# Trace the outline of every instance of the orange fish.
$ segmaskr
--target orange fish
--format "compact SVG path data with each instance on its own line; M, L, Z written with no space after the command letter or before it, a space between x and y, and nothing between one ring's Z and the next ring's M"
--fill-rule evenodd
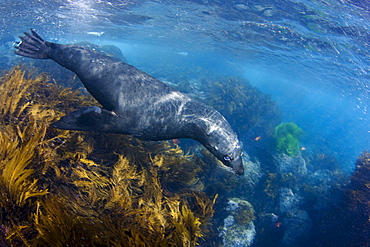
M275 225L275 227L280 228L282 223L280 222L276 222Z
M254 139L256 141L260 140L261 136L259 136Z
M305 147L301 147L301 151L303 151L307 149Z
M174 145L178 145L180 141L178 140L180 139L172 139L172 141Z

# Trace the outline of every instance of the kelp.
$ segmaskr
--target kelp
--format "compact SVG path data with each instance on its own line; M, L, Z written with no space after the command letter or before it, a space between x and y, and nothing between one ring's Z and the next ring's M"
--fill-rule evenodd
M38 189L37 183L38 179L29 180L29 177L34 173L34 169L28 168L35 155L34 145L45 135L45 127L43 126L39 127L34 123L23 131L18 130L18 137L13 137L13 146L15 149L11 151L11 155L2 155L6 156L2 163L1 167L3 167L0 177L0 187L3 188L2 195L7 194L5 197L9 199L7 202L23 206L28 198L36 196L41 196L47 194L47 189ZM34 133L32 136L28 138L27 133ZM9 140L9 135L6 137L3 133L2 137ZM22 145L18 143L22 141ZM32 128L32 132L31 132L30 128ZM17 140L19 137L21 140Z
M179 146L166 142L145 142L129 136L58 130L49 125L66 113L74 110L82 106L98 104L91 96L68 88L64 88L49 80L48 76L17 66L3 76L0 85L0 95L4 103L0 107L0 213L0 244L6 246L195 246L205 237L211 228L210 221L214 213L213 206L215 202L199 191L204 187L200 175L205 164L193 155L184 153Z
M21 70L20 67L17 67L3 77L2 80L8 82L0 84L0 96L3 102L0 107L0 112L3 117L19 117L24 110L31 104L27 98L27 94L30 94L33 85L37 85L45 80L45 75L41 75L33 79L25 77L26 72Z
M113 169L112 176L108 181L105 177L95 177L97 173L87 168L81 168L80 176L75 177L79 180L72 182L77 188L71 189L74 193L65 193L61 196L66 199L58 199L54 197L46 198L40 205L35 216L35 222L36 228L39 232L39 240L46 246L52 243L56 246L65 246L67 243L71 245L76 244L82 238L92 242L89 244L102 245L109 243L115 246L131 246L122 243L132 242L134 246L194 246L205 231L201 227L213 214L212 203L208 198L195 194L181 194L165 195L161 189L158 178L158 172L154 166L152 169L139 171L137 166L130 164L126 158L120 156ZM185 199L189 197L197 198L194 206L200 208L193 212ZM60 234L61 239L54 239ZM72 231L74 235L70 236Z

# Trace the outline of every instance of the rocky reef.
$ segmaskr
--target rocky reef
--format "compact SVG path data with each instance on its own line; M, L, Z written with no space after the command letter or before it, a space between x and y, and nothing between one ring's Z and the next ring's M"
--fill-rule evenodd
M317 233L318 228L316 225L323 213L332 210L332 208L338 206L340 195L339 190L346 182L346 176L338 170L324 169L327 167L336 167L336 165L330 164L334 160L330 158L325 159L328 166L318 167L316 163L318 160L312 158L313 153L300 154L295 156L291 156L284 154L275 153L271 163L267 166L262 166L262 177L259 184L255 189L255 195L250 200L256 209L257 220L255 221L256 231L257 232L255 240L256 246L313 246L314 243L320 242L314 237ZM325 162L320 159L321 163Z
M370 240L370 227L369 223L370 215L370 191L369 187L370 181L370 154L368 151L364 151L358 158L356 164L356 168L353 174L350 178L348 185L342 187L339 191L340 198L339 203L322 212L320 219L318 219L319 228L317 229L316 234L318 241L323 246L349 246L358 247L369 246Z
M224 246L237 247L245 247L252 246L253 242L256 232L255 227L253 221L255 218L254 211L253 207L248 201L237 198L230 198L228 201L228 205L225 210L228 211L227 217L223 220L224 224L220 229L220 233L219 235L222 239L222 243Z

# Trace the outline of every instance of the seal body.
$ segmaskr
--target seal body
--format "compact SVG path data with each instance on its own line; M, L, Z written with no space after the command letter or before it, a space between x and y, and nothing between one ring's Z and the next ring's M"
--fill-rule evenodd
M81 108L74 112L67 114L53 125L58 128L76 130L127 134L142 139L155 141L182 138L190 138L200 142L223 163L231 168L236 174L244 174L244 169L241 156L242 152L237 135L223 116L217 111L199 102L176 90L133 66L89 49L80 46L56 44L45 41L32 29L31 34L27 33L21 38L22 42L17 46L16 54L37 59L51 59L67 69L74 71L91 95L102 105L103 109L96 106Z

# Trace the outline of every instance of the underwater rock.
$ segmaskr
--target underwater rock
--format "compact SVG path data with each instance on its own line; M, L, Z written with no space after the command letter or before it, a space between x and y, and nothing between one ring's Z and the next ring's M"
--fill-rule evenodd
M226 209L230 213L224 220L224 224L220 231L219 235L222 239L222 243L226 246L235 247L243 247L252 246L253 242L256 233L255 226L253 220L255 219L253 206L247 201L237 198L230 198L228 202Z
M312 221L307 212L303 210L294 209L288 212L287 217L284 219L283 224L285 228L283 239L281 241L282 246L307 246L306 242L307 242L310 232L312 225Z
M283 154L276 157L276 163L280 174L287 173L292 173L294 177L295 176L299 178L303 177L307 174L307 170L306 163L302 156L297 156L291 157L287 155Z
M236 225L234 224L228 227L225 226L220 235L223 239L222 242L224 246L233 247L245 247L252 246L253 242L256 232L253 222L248 223L250 224L244 225ZM234 216L230 216L231 219Z
M260 222L266 225L272 225L270 224L275 223L279 220L279 216L273 213L268 213L264 212L260 214L259 217Z
M300 202L302 198L296 194L294 194L292 190L288 188L282 188L280 191L280 197L279 204L280 212L283 213L284 213L293 209L297 207L297 206Z
M311 166L311 170L320 170L339 171L343 168L340 163L334 155L329 152L328 152L324 150L321 149L317 150L313 150L313 154L312 152L307 158L307 166Z
M249 156L245 153L242 157L244 169L244 176L251 187L252 186L253 186L258 182L262 175L260 164L257 160L256 162L251 161Z
M326 213L320 223L320 234L318 238L321 242L321 246L328 246L333 243L337 246L358 246L360 247L369 246L370 240L370 226L369 222L370 216L370 151L364 151L358 158L356 162L356 168L350 179L350 182L342 195L342 200L340 204L326 211Z
M306 186L306 195L308 199L311 196L308 194L313 194L315 198L314 208L319 212L329 207L339 204L341 196L337 193L339 192L334 193L337 188L341 187L346 183L346 179L342 176L336 171L331 171L327 169L321 169L311 173L308 177L308 183Z
M316 217L328 208L335 207L340 203L342 197L343 189L349 181L349 174L341 170L338 163L335 158L329 155L326 155L314 153L309 157L307 159L307 163L308 171L307 178L302 186L306 200L311 202L316 212Z
M327 169L321 169L317 170L310 175L310 177L309 181L312 186L329 187L335 177L335 174L333 174L334 172Z

